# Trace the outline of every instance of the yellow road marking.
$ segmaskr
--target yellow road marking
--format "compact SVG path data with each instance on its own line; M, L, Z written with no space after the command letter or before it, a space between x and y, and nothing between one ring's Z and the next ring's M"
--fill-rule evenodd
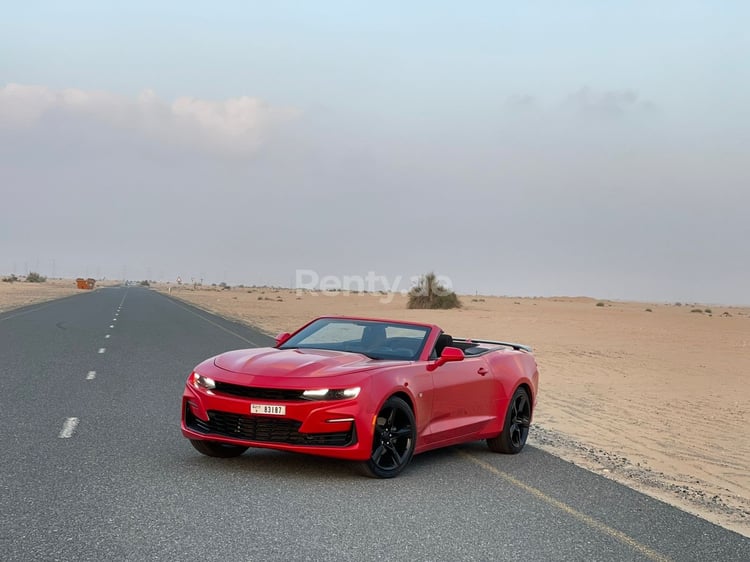
M502 471L464 451L457 451L472 462L491 473L502 478L511 484L540 500L572 516L590 527L611 537L630 547L654 562L673 562L670 558L656 551L641 543L624 533L605 524L546 494L540 490L523 482L507 473Z

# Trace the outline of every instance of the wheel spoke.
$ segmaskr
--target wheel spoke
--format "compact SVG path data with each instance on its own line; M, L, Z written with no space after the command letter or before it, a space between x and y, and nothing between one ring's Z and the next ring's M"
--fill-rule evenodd
M386 451L386 447L382 444L377 447L372 456L372 459L374 463L379 464L383 456Z
M386 447L394 460L396 465L400 465L403 461L403 457L391 441Z
M512 434L511 438L514 445L515 446L520 446L522 441L522 434L520 430L516 427L515 431Z
M392 408L388 416L387 421L386 423L387 427L392 427L395 419L396 412L396 408Z
M412 431L410 426L407 426L402 428L391 432L391 435L396 438L406 437L411 435Z
M528 401L525 392L518 397L517 402L517 408L519 411L523 411L526 409Z

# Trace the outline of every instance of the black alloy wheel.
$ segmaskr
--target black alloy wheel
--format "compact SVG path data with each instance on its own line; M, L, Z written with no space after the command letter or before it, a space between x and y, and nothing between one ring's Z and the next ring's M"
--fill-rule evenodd
M377 478L391 478L397 476L409 463L413 455L416 439L416 424L414 415L409 405L401 398L392 396L385 402L376 419L373 437L372 451L370 459L361 463L361 467L366 475Z
M487 443L490 449L495 452L510 454L517 454L522 450L526 442L528 436L531 419L531 403L528 395L525 389L519 387L515 392L509 404L503 429L499 435L493 438L487 439Z

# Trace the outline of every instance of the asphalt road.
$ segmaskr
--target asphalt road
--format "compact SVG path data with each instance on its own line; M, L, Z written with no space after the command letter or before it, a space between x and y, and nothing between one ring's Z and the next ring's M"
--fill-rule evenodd
M346 462L255 449L236 459L210 459L195 452L179 431L180 397L185 378L201 359L229 349L268 344L267 336L142 288L107 288L0 315L0 559L5 561L58 560L432 560L673 560L750 561L750 540L576 467L530 446L517 456L495 455L480 442L420 455L396 480L375 480L362 477Z

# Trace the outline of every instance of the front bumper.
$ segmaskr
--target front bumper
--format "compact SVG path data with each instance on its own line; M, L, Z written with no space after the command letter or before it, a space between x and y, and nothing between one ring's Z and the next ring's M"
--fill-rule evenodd
M208 440L243 446L275 449L352 460L366 460L371 453L373 414L363 414L361 401L357 399L328 401L252 399L196 389L188 384L183 392L181 431L186 438ZM283 405L286 411L285 416L250 414L251 404L260 402L264 404Z

